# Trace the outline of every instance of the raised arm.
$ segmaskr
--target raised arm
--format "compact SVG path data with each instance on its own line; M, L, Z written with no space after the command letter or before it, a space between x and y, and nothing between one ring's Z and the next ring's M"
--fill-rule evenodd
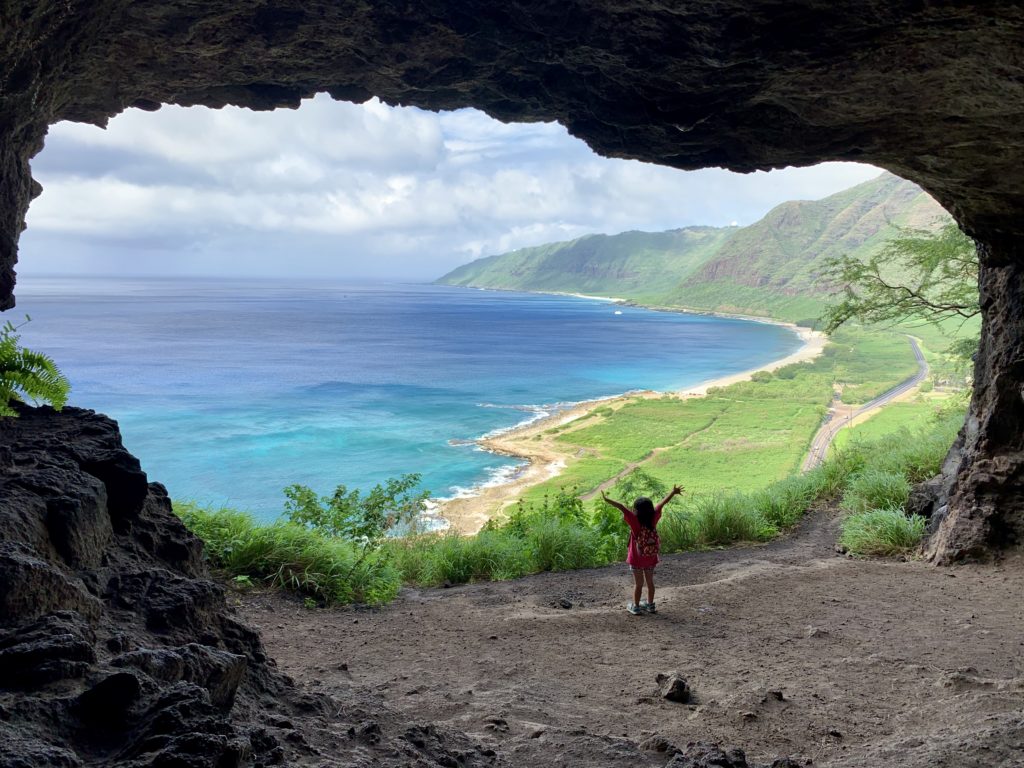
M602 490L602 497L605 502L615 507L624 513L628 513L632 511L628 507L621 503L610 498Z
M675 496L681 493L683 490L682 486L678 485L674 485L672 489L661 502L656 505L655 510L656 512L660 513L665 505Z

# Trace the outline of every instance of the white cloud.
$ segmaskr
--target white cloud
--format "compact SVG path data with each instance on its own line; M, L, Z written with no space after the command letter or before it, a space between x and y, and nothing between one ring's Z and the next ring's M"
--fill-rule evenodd
M412 108L391 108L375 100L356 106L319 96L298 109L256 113L236 108L214 109L166 107L155 113L129 111L111 121L108 130L66 123L55 126L33 170L46 189L29 212L29 229L22 241L22 275L38 265L47 271L179 272L321 274L430 279L474 257L594 232L665 229L693 224L749 224L786 199L821 197L877 175L877 169L853 164L831 164L743 176L716 169L688 173L644 163L600 158L553 123L503 124L473 110L436 114Z

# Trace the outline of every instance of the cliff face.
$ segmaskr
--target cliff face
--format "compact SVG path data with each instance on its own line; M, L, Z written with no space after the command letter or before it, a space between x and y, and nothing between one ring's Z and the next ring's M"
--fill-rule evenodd
M687 168L721 166L742 172L833 159L868 161L922 185L980 242L984 325L963 452L935 557L944 562L1021 539L1024 517L1017 504L1024 475L1024 369L1024 182L1024 136L1018 108L1024 98L1024 7L1014 3L955 3L745 0L669 4L647 1L444 0L359 2L271 0L258 4L211 0L201 3L147 0L8 0L0 6L0 309L12 306L17 242L30 200L40 189L31 179L28 161L40 148L48 125L62 119L101 123L127 107L154 109L165 103L218 106L230 103L260 109L297 106L301 98L323 90L340 99L360 100L374 94L388 101L436 109L476 106L504 120L559 120L600 153Z
M277 765L347 766L372 759L374 765L488 765L493 761L463 738L401 723L373 700L344 688L330 696L303 693L268 660L258 634L231 616L221 588L209 580L199 543L173 514L163 487L149 483L137 460L123 449L115 422L89 411L20 408L19 419L0 419L0 765L4 768L93 765L223 767Z
M714 282L725 280L741 285L767 288L786 294L823 293L825 288L816 282L826 259L843 255L866 255L895 233L895 226L914 227L933 229L949 220L947 215L935 201L915 185L889 174L818 201L792 201L776 207L758 222L737 232L693 278L692 282Z

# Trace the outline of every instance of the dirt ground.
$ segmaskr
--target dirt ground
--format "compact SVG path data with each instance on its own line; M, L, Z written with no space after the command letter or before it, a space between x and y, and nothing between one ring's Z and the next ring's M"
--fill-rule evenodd
M659 614L633 617L625 611L629 578L624 565L435 590L405 590L395 602L381 609L306 609L294 598L273 593L242 593L233 599L242 618L259 627L270 652L284 671L315 688L354 686L381 697L388 706L417 723L437 722L465 732L497 752L500 764L518 766L666 765L673 746L701 740L742 747L755 762L786 755L813 766L1024 767L1024 558L1017 556L995 564L939 568L917 561L861 561L837 554L835 516L824 510L810 516L796 533L765 546L666 556L657 570ZM676 671L688 680L695 700L686 705L661 699L656 675Z

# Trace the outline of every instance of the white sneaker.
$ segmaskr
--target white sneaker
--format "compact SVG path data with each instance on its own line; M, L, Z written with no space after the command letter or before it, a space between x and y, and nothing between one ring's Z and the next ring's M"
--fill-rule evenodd
M627 605L627 610L630 614L635 615L640 615L645 612L644 608L635 604L631 602Z

